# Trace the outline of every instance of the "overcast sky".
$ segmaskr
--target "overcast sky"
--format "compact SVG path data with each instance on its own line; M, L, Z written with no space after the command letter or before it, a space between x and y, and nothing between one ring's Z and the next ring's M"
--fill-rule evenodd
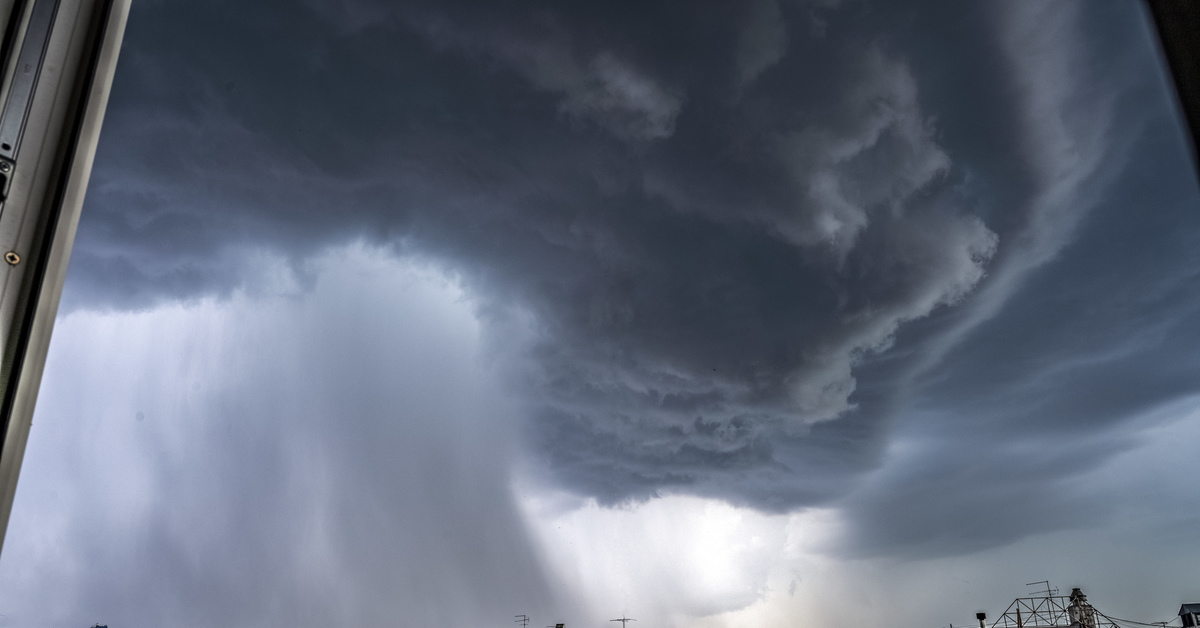
M967 626L979 609L994 617L1038 580L1084 589L1103 613L1143 621L1170 620L1181 602L1200 602L1200 192L1154 41L1140 2L871 2L863 0L389 2L385 0L134 1L0 565L0 626L371 626L504 628L523 612L539 627L599 628L625 613L641 628Z

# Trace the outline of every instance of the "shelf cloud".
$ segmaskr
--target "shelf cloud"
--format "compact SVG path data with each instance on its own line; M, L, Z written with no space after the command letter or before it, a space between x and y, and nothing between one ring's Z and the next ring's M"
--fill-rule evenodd
M510 425L519 467L545 485L613 508L671 495L711 498L767 514L839 508L846 536L828 550L837 555L954 556L1100 520L1108 510L1084 489L1062 498L1057 485L1096 471L1100 454L1119 454L1155 407L1195 394L1194 361L1185 351L1199 303L1186 288L1195 268L1196 217L1183 210L1195 197L1153 48L1143 32L1122 27L1144 18L1133 3L924 3L903 7L856 1L687 3L444 3L311 0L303 4L141 3L134 8L64 296L64 312L129 313L266 295L283 283L304 295L318 284L322 255L358 246L435 269L467 295L490 363L518 408ZM1023 499L1038 516L1013 519L991 517L987 503ZM1075 455L1051 443L1064 438L1093 453ZM371 365L346 364L365 378L382 378Z

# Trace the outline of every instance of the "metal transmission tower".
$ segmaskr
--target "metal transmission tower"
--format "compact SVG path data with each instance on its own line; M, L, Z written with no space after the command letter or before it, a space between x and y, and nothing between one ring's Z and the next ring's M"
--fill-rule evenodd
M0 179L0 475L0 545L8 521L52 329L126 21L130 0L0 0Z
M1094 608L1079 588L1074 588L1069 596L1049 595L1042 597L1028 597L1015 599L1005 612L992 624L992 628L1121 628L1108 617ZM1048 593L1057 592L1046 583Z
M636 621L636 619L628 618L623 615L621 619L613 619L609 621L616 622L622 622L622 628L626 628L627 622Z

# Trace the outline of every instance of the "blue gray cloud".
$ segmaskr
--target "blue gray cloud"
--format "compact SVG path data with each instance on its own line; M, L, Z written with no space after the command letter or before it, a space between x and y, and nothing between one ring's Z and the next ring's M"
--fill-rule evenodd
M571 490L613 504L679 491L774 511L834 504L856 513L848 552L956 552L1003 543L1036 531L1079 524L1093 506L1055 498L1042 473L1066 477L1090 468L1094 458L1022 443L1085 428L1092 452L1117 451L1139 412L1194 391L1191 359L1160 341L1189 327L1195 301L1186 292L1194 217L1181 209L1196 198L1153 51L1136 4L922 3L900 7L857 2L655 3L391 3L350 0L302 5L138 5L131 22L63 303L72 310L136 310L254 289L261 255L280 256L300 285L314 281L307 262L330 248L359 240L434 264L458 280L471 296L502 371L523 404L522 440L530 468ZM954 542L939 542L935 503L980 522L985 504L1023 494L1045 517L956 527ZM940 465L877 480L895 434L943 429L948 439L927 441Z

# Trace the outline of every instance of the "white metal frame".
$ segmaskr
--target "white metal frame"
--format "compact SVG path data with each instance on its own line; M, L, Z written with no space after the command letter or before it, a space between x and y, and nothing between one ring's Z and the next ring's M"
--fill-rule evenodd
M0 33L4 33L0 111L0 170L7 193L0 204L0 439L0 548L8 523L51 334L129 10L129 0L0 0ZM27 106L8 105L21 100L31 72L35 72ZM14 116L20 114L18 144L9 144ZM52 8L54 16L47 32L39 29ZM40 54L24 53L45 41Z

